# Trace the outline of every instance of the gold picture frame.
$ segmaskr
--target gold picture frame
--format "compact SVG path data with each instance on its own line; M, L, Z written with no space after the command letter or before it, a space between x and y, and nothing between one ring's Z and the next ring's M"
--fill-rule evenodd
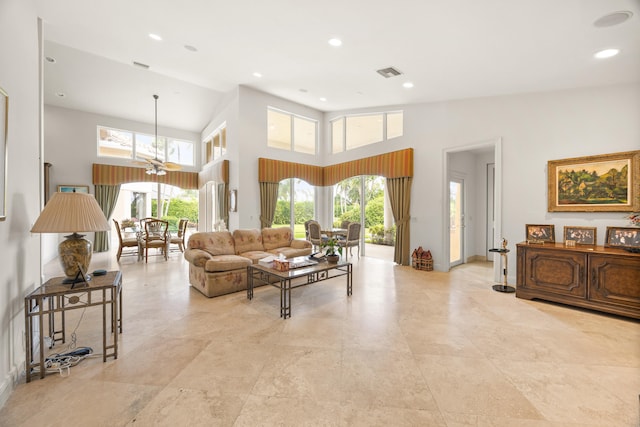
M597 228L595 227L564 226L564 241L574 241L578 245L590 245L595 246L597 243Z
M0 221L6 220L7 206L6 200L7 186L7 181L8 175L7 171L8 165L8 154L7 145L8 125L9 97L7 93L0 87Z
M526 238L527 242L534 243L555 243L555 226L548 224L526 224Z
M631 212L640 210L640 150L634 151L548 161L548 212L562 211L583 212Z
M615 247L633 251L636 252L640 252L640 228L634 227L614 227L608 226L606 229L606 237L604 246L610 248Z

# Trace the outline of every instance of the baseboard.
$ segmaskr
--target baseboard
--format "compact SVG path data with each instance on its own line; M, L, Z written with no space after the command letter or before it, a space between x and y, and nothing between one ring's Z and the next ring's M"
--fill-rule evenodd
M469 257L468 257L466 262L468 263L477 262L485 262L489 261L486 256L478 255L474 255Z
M14 366L9 373L8 373L0 384L0 408L4 407L10 396L14 390L18 381L19 373L21 370Z

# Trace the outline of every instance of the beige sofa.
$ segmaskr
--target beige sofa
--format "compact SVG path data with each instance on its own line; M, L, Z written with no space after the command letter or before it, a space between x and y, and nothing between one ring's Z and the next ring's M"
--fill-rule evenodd
M266 228L262 230L252 229L240 229L233 232L200 232L192 234L189 238L184 257L189 263L189 281L192 286L208 297L213 297L243 290L247 288L247 266L256 263L261 259L268 256L282 254L287 258L310 255L312 251L312 244L305 240L293 239L290 228Z

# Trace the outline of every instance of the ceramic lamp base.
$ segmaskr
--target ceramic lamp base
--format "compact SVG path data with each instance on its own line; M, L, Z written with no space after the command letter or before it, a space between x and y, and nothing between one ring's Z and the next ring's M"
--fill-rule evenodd
M58 247L61 266L62 266L65 276L70 279L75 279L78 275L80 267L82 268L83 272L87 272L92 256L92 243L83 237L85 236L74 233L72 235L66 236L66 240L62 241Z

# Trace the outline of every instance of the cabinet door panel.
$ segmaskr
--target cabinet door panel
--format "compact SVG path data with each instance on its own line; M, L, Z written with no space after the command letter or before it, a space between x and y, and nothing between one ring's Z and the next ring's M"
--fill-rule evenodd
M584 283L584 277L586 265L586 256L578 253L565 253L541 250L528 250L525 258L527 277L525 277L525 283L526 287L547 292L586 298L586 287Z
M594 254L590 259L590 269L589 300L623 305L640 308L640 260L637 258L623 258Z

